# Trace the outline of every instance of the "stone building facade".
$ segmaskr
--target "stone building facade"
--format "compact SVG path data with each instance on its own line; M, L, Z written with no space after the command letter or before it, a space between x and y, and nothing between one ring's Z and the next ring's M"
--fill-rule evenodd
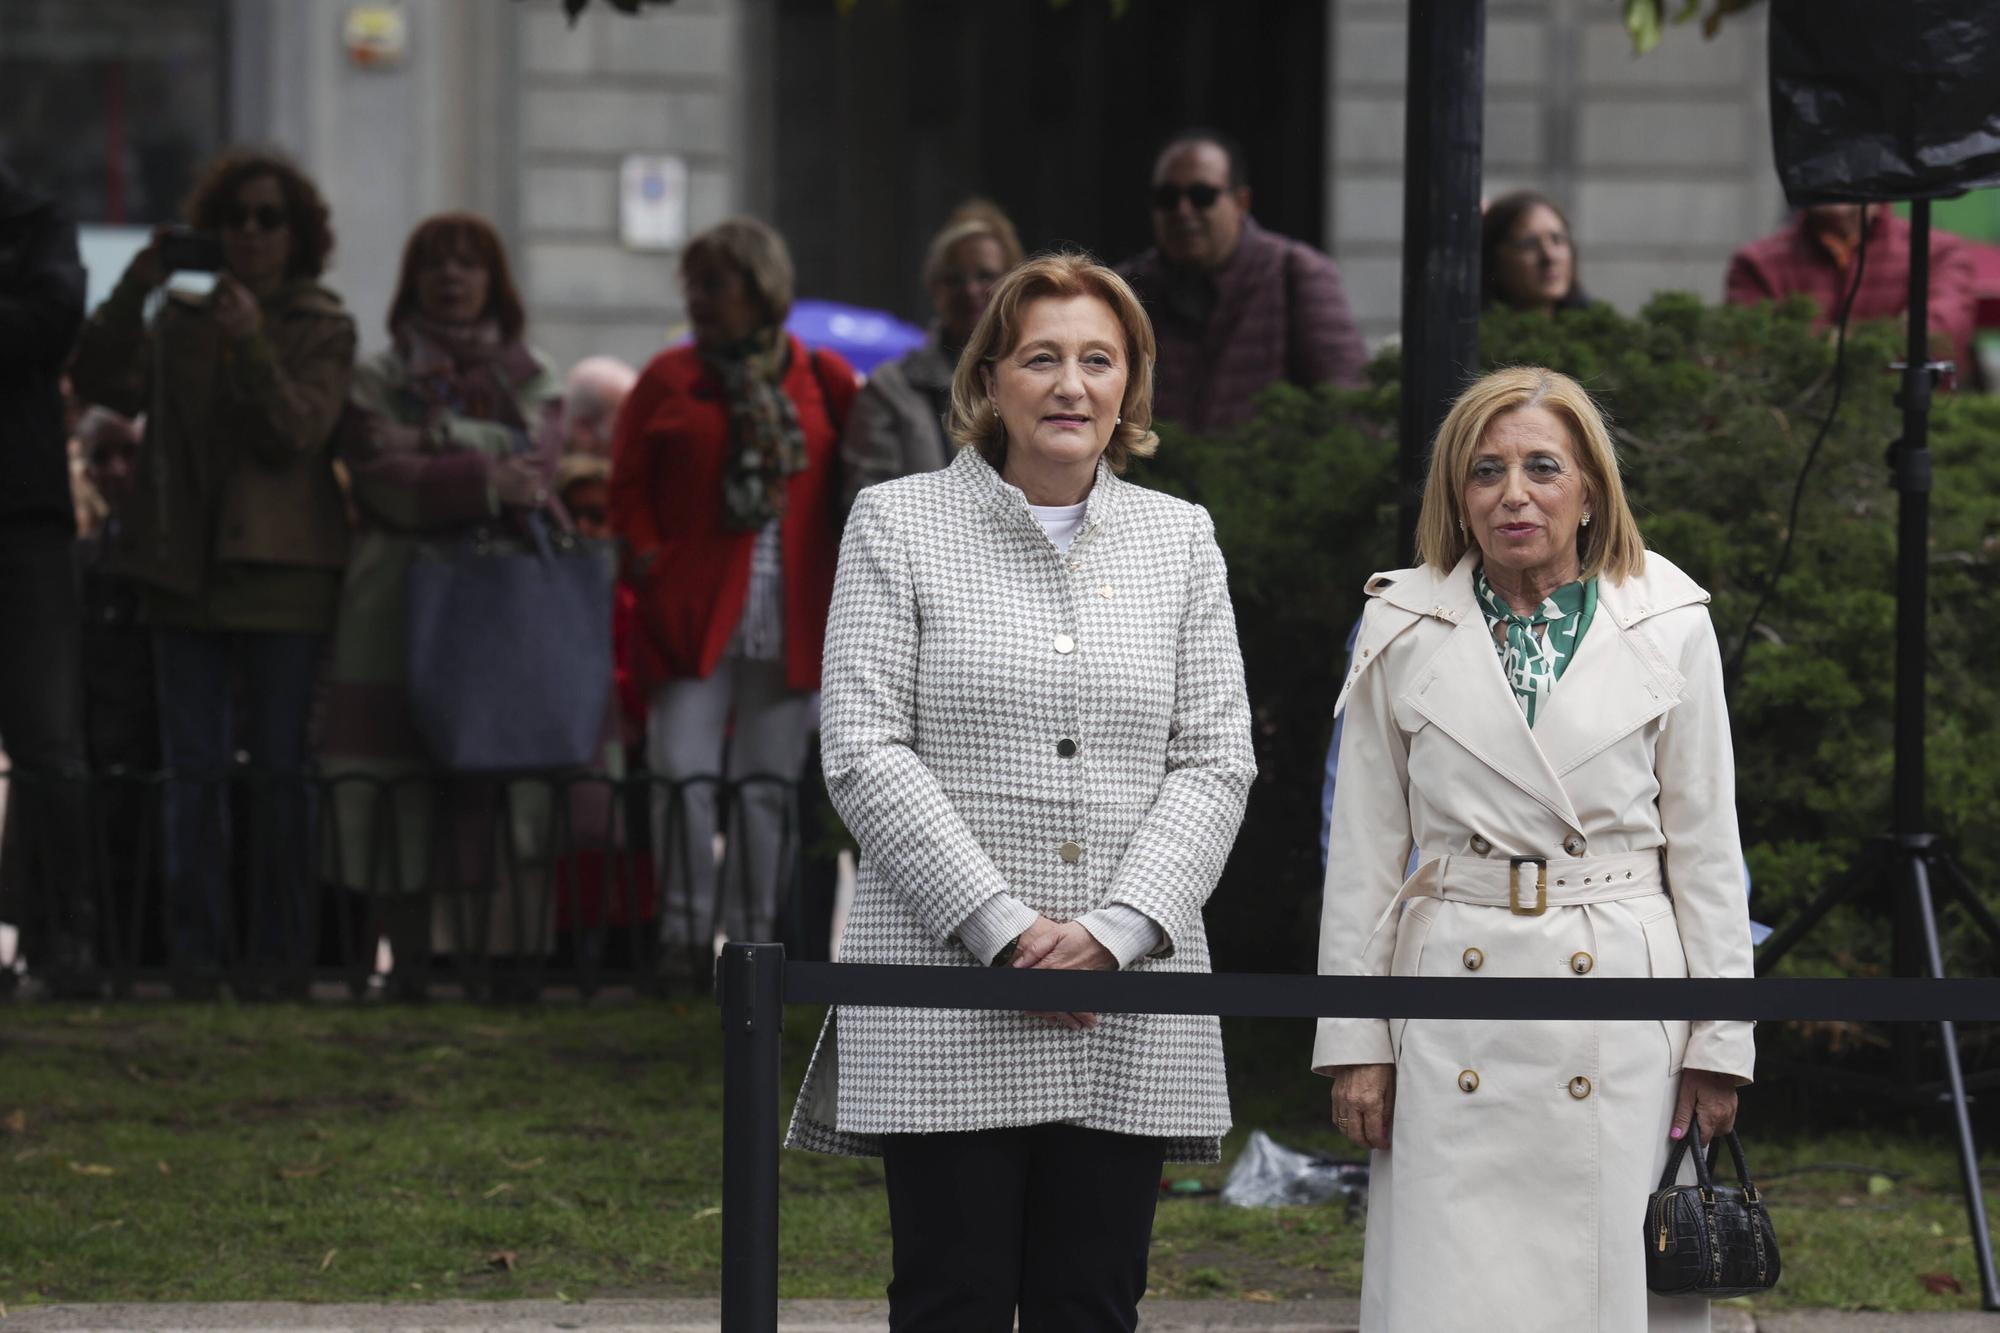
M1763 14L1757 9L1734 17L1710 40L1693 25L1670 28L1660 47L1635 58L1619 6L1602 0L1489 0L1485 108L1485 196L1491 199L1516 188L1533 187L1566 204L1586 290L1630 313L1660 289L1679 289L1720 301L1728 256L1738 244L1774 229L1786 216L1770 142ZM1406 5L1402 0L1333 0L1327 59L1332 75L1328 102L1327 247L1341 265L1358 315L1371 341L1397 332L1400 304Z
M690 230L741 210L816 227L801 247L801 267L832 294L923 317L914 274L934 195L945 197L935 163L978 157L971 147L928 160L910 181L872 180L898 153L871 127L866 158L824 162L810 149L802 88L907 77L925 49L963 49L959 0L869 0L825 41L834 0L676 0L628 18L599 0L571 28L557 0L165 0L200 33L202 13L213 12L214 68L227 72L212 148L234 138L274 142L298 155L335 203L339 243L331 278L377 346L403 238L416 218L444 208L473 208L495 219L508 239L539 345L561 363L598 351L642 362L682 320L673 251L629 249L619 238L620 168L628 154L672 155L684 166ZM1636 60L1610 0L1489 0L1486 124L1487 195L1531 184L1568 203L1588 290L1628 311L1665 286L1719 298L1727 253L1782 219L1766 123L1762 14L1737 15L1713 41L1676 26L1659 49ZM1325 114L1308 132L1322 142L1325 171L1307 230L1342 263L1356 311L1372 340L1398 328L1405 9L1402 0L1259 0L1294 23L1269 58L1293 60L1297 31L1324 32L1324 67L1304 86ZM1174 62L1189 44L1120 55L1142 25L1111 12L1108 0L979 0L985 42L997 24L1073 22L1089 27L1095 59ZM41 34L49 51L125 24L141 46L149 7L137 0L78 0L60 9L71 36ZM343 34L358 9L400 14L407 35L398 60L369 66L352 58ZM844 192L921 192L892 239ZM1109 213L1134 236L1143 234L1142 166L1125 167L1135 184L1102 177L1130 211ZM1134 164L1149 153L1131 124L1089 146L1100 160ZM924 141L921 107L943 95L898 99L886 133ZM45 5L0 11L0 46L20 32ZM1007 102L982 89L971 113L1009 116ZM855 263L862 246L914 251L889 262ZM0 151L10 151L6 113L0 110ZM1170 75L1192 86L1199 70Z

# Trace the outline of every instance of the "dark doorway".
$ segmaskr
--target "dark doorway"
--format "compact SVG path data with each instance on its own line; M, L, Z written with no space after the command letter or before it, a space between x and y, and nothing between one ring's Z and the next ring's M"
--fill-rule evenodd
M953 206L970 194L984 194L1010 212L1028 249L1076 244L1115 264L1152 243L1146 196L1154 151L1166 134L1191 124L1211 125L1232 133L1248 146L1255 215L1269 228L1318 243L1322 233L1327 4L1320 0L1132 0L1115 15L1110 0L866 0L841 15L832 0L779 0L776 220L794 250L801 294L889 309L920 322L930 314L917 274L928 238Z

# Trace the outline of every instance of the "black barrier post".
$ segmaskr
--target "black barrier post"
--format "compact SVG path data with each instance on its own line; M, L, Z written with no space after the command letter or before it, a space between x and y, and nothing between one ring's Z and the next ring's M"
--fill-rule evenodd
M778 1120L785 953L781 944L733 943L725 945L718 967L718 989L724 1033L724 1105L721 1327L724 1333L776 1333L778 1254Z

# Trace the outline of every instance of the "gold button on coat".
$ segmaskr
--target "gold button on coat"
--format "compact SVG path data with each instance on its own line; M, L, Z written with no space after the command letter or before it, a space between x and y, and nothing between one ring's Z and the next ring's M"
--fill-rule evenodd
M1082 847L1078 842L1065 840L1058 849L1059 857L1066 863L1073 863L1080 859L1083 851Z
M1056 634L1053 640L1053 647L1057 653L1066 655L1072 652L1076 646L1073 638L1066 634Z
M1594 966L1594 959L1588 951L1579 951L1572 955L1569 961L1570 970L1575 974L1580 976L1589 974Z
M1491 842L1481 835L1475 834L1470 840L1470 849L1477 854L1483 856L1491 851Z
M1098 587L1096 591L1098 596L1103 599L1108 600L1112 599L1114 595L1114 587L1110 584L1103 584Z
M1480 1084L1480 1078L1476 1071L1468 1069L1460 1072L1457 1079L1458 1086L1462 1092L1469 1094L1475 1092Z
M1569 1094L1576 1099L1581 1100L1590 1096L1592 1089L1592 1085L1589 1078L1579 1075L1571 1079L1568 1086Z
M1484 960L1483 952L1478 947L1468 947L1463 951L1462 958L1463 966L1468 970L1476 971L1482 967Z
M1566 853L1572 857L1581 857L1587 849L1587 842L1581 835L1573 834L1565 839L1563 846Z

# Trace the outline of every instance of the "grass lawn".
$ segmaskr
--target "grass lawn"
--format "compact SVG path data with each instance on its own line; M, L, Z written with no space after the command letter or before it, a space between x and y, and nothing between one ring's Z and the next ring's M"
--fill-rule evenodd
M20 1006L0 1009L0 1305L113 1300L330 1300L714 1294L719 1258L720 1032L708 1005L608 1004L509 1011L463 1007ZM1849 1135L1785 1142L1754 1124L1747 1124L1786 1250L1786 1281L1772 1304L1899 1309L1976 1309L1976 1283L1952 1156L1946 1144ZM1155 1233L1151 1284L1158 1295L1261 1299L1354 1291L1359 1283L1361 1224L1334 1207L1249 1211L1223 1207L1212 1197L1163 1197ZM886 1277L887 1217L876 1162L784 1155L781 1292L788 1297L878 1297ZM1324 1084L1301 1071L1309 1044L1303 1024L1246 1022L1228 1027L1239 1131L1225 1146L1225 1163L1250 1126L1295 1146L1340 1149L1324 1120ZM799 1079L820 1014L797 1008L787 1024L787 1087ZM1172 1169L1172 1177L1219 1185L1223 1168ZM1950 1275L1963 1291L1928 1292L1923 1274Z

